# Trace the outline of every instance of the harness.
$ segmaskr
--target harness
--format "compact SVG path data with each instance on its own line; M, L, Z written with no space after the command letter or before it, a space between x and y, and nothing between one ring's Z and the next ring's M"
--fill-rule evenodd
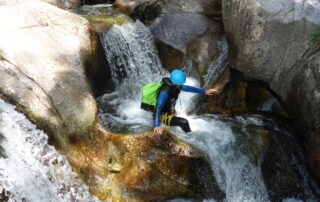
M169 114L166 113L162 115L160 119L160 123L162 123L168 126L170 130L170 126L171 120L175 115L175 113Z

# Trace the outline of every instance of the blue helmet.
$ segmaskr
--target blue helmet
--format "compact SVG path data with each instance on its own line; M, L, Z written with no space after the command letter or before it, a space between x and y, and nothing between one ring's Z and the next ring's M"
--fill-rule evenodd
M175 84L178 85L182 85L184 84L186 80L186 76L184 72L180 70L176 69L177 70L173 70L170 75L170 81Z

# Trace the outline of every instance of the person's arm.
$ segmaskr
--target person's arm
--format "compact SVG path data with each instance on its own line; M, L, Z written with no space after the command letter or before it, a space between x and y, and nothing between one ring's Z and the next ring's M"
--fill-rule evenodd
M182 91L197 93L202 94L208 95L212 95L220 92L218 91L220 90L214 89L209 89L207 90L201 89L194 87L186 85L183 85L181 88Z
M182 91L190 92L194 93L205 94L205 90L203 89L198 88L186 85L183 85L181 88Z
M162 134L163 129L160 126L160 118L161 112L169 96L168 93L167 93L163 91L162 90L159 94L157 101L157 106L155 115L154 126L154 132L161 134Z

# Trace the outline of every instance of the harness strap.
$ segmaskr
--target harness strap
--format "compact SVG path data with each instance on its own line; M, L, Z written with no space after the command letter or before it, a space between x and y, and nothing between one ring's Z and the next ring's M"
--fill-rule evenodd
M175 115L175 113L170 114L169 115L167 114L163 114L165 115L161 116L160 123L164 123L164 124L169 126L170 129L171 118L172 119Z

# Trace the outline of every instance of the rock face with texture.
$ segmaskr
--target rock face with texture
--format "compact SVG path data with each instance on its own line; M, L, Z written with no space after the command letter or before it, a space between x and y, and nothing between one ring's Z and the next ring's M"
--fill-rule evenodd
M8 0L0 5L0 87L1 97L13 103L41 128L51 135L60 145L66 143L68 136L79 136L91 130L97 118L97 110L95 101L85 75L85 65L91 55L91 45L88 25L85 19L62 10L49 4L39 1L34 0L26 1L14 1Z
M161 6L162 10L161 13L153 22L149 27L155 39L159 53L161 59L165 68L170 69L184 68L185 62L188 59L192 59L194 68L197 69L198 73L201 77L207 73L207 70L212 62L218 57L221 51L218 44L222 39L223 30L222 25L219 21L210 17L203 12L204 6L204 2L178 1L165 1L167 2L156 6Z
M301 148L298 139L293 135L293 131L286 120L281 118L277 118L260 115L251 116L247 117L245 116L235 116L233 128L233 130L237 131L236 142L240 152L248 157L251 163L256 164L261 164L261 174L268 193L268 197L270 201L281 201L286 198L295 198L296 200L307 201L311 201L315 200L314 186L315 180L311 176L307 175L307 163L304 156L304 152ZM242 124L244 120L247 124ZM253 118L254 121L249 121ZM255 124L260 122L260 125Z
M69 160L76 170L86 176L87 184L91 187L91 191L101 199L112 199L118 201L144 201L163 200L178 197L197 198L195 199L208 198L222 199L224 195L217 186L213 177L211 167L203 156L197 151L190 146L169 133L165 133L161 135L156 135L151 131L136 134L120 135L107 133L102 129L98 129L99 131L93 143L91 144L95 146L85 145L80 143L74 144L70 152L66 154Z
M222 7L225 29L229 45L229 56L232 67L244 73L247 78L261 80L268 84L273 91L280 96L291 115L308 143L309 155L318 156L315 158L310 156L310 162L314 170L319 174L320 160L319 162L320 151L313 146L315 139L319 139L320 103L319 90L320 92L319 77L320 66L317 61L319 49L311 40L310 35L315 33L316 29L320 28L320 2L316 0L299 1L293 0L265 1L261 0L225 0Z

